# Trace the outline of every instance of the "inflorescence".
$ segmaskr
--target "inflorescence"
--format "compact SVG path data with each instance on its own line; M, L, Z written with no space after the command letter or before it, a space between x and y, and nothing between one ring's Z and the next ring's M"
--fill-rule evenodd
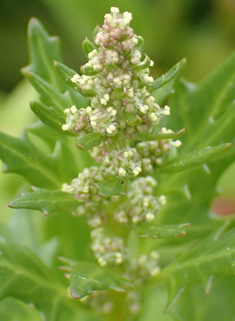
M149 74L149 67L154 65L147 55L142 54L143 44L143 38L134 34L133 29L129 27L132 17L131 13L125 12L120 14L118 8L112 6L110 14L105 15L104 25L96 31L93 43L86 39L83 43L83 49L89 60L81 69L82 75L75 74L71 79L75 87L81 94L89 99L89 105L84 109L74 105L70 108L65 109L66 121L62 128L65 131L71 131L81 138L91 133L95 133L102 136L101 144L92 148L89 152L98 165L86 169L68 184L63 184L62 190L73 194L80 204L77 209L77 214L85 216L92 230L91 235L91 247L98 262L102 266L127 266L126 272L136 286L159 272L157 252L152 252L148 255L141 255L133 261L128 258L127 238L117 234L115 226L120 225L135 225L154 221L161 206L167 202L164 195L157 197L153 196L153 191L157 184L156 180L151 176L155 168L161 166L164 158L173 147L179 147L182 142L169 139L160 141L134 141L138 134L149 133L158 125L162 116L171 114L168 106L161 108L155 100L150 85L154 80ZM114 196L107 198L101 196L96 183L103 182L113 177L118 178L126 187L126 196ZM96 292L90 297L91 305L97 306L95 302L104 302L96 308L106 313L112 309L112 302L103 299L107 295L101 290L100 295ZM127 297L130 313L134 315L139 309L139 296L137 292L131 290ZM166 133L172 131L162 127L159 132Z

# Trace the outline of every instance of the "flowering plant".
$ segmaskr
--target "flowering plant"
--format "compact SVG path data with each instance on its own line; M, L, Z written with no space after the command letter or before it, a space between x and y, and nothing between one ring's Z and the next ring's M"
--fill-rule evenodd
M167 316L160 316L163 305L174 320L198 320L196 316L184 311L182 307L195 293L195 284L202 284L208 294L213 280L219 275L232 275L234 271L234 242L233 223L216 218L210 212L210 202L216 194L215 184L221 174L234 158L234 148L230 146L234 138L233 120L234 114L233 67L235 63L234 56L197 86L188 83L180 78L185 64L185 58L156 80L150 76L150 68L154 63L143 51L144 45L142 37L136 35L130 25L133 16L129 12L120 13L118 8L112 7L102 26L95 29L93 43L86 38L83 43L83 50L89 61L81 67L81 75L61 63L57 38L50 37L36 19L30 20L29 28L30 64L22 70L39 94L40 102L31 102L30 107L41 121L26 128L19 139L0 132L0 156L5 165L4 170L22 175L32 186L32 191L24 190L19 197L9 202L9 207L41 211L50 217L41 219L32 228L33 232L41 226L41 243L34 238L30 250L16 243L9 242L9 235L5 235L0 244L1 251L0 264L2 271L1 298L10 305L17 306L21 314L25 313L25 319L44 320L104 320L151 320L145 307L150 297L156 300L156 317L166 320ZM70 296L65 290L67 286L59 273L52 273L57 264L54 259L57 255L65 265L61 267L70 283ZM168 300L165 296L165 284L168 289ZM28 305L35 307L32 313ZM159 294L163 299L159 304Z

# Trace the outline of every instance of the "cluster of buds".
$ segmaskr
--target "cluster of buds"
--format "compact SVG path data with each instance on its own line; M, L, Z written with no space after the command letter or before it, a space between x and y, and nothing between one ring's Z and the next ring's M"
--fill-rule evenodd
M123 263L123 262L127 257L127 251L125 247L123 238L115 236L106 236L104 228L96 228L91 232L92 244L92 250L93 250L98 262L101 266L112 265L119 265Z
M94 39L94 44L85 39L83 46L89 60L81 69L83 75L76 74L70 79L82 94L90 99L90 105L85 109L80 110L75 106L65 110L67 116L66 123L62 128L79 134L79 132L88 133L92 130L106 136L114 137L119 133L125 134L127 138L131 137L133 133L147 131L151 131L154 125L158 124L161 116L168 115L170 111L168 106L162 108L155 102L155 98L148 89L148 85L154 80L149 74L149 68L154 63L145 55L141 51L142 38L135 35L133 31L129 26L132 16L129 12L120 13L118 8L112 7L110 14L105 15L104 25L98 31ZM127 117L131 114L131 120ZM122 117L125 113L126 117Z
M142 255L138 258L130 261L130 268L129 275L131 275L133 283L136 287L141 286L144 282L157 275L160 271L159 264L158 266L158 261L159 257L158 252L154 251L151 251L149 255Z
M156 215L159 211L160 205L164 205L166 201L164 195L157 197L153 197L153 189L157 183L152 177L147 177L145 178L141 177L132 183L130 190L127 195L127 201L123 204L118 207L114 214L114 218L121 223L130 223L137 224L141 222L150 222L154 220Z
M85 168L83 172L79 173L78 177L72 180L71 184L64 183L62 186L62 191L72 193L79 202L85 202L89 204L91 202L100 202L101 198L98 194L98 190L94 183L99 182L104 180L104 179L98 167L92 166L94 167L89 168Z

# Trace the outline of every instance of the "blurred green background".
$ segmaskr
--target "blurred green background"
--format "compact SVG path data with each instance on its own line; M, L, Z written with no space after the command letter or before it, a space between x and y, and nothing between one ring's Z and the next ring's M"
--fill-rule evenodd
M24 126L33 122L35 118L29 108L29 101L35 99L34 91L21 75L20 68L28 64L27 39L26 32L29 19L34 16L41 20L45 27L51 35L60 35L62 54L65 64L77 71L86 60L81 48L81 44L85 37L91 38L93 30L97 23L102 24L104 14L108 12L111 6L118 6L121 11L130 11L133 15L132 26L136 34L144 36L145 42L145 51L155 63L152 74L158 76L165 72L174 64L186 56L188 63L184 75L190 82L196 82L227 58L235 49L235 0L229 0L107 0L103 1L89 0L33 0L1 0L0 7L0 119L0 130L17 136L21 133ZM6 204L17 191L21 183L21 179L16 179L13 175L0 175L0 205L6 215L10 210L6 208ZM235 185L233 181L234 165L221 180L220 185L224 195L234 198Z

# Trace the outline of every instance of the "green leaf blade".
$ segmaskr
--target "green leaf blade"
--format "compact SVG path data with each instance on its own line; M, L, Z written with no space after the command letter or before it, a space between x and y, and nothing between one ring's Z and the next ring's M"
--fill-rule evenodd
M117 195L126 195L123 184L120 180L119 178L115 177L102 182L97 182L93 184L96 186L97 186L99 195L105 197L109 197Z
M95 132L93 132L82 136L77 139L77 145L80 149L84 149L87 150L91 149L96 146L99 146L105 137L101 135L102 134Z
M0 157L4 164L4 173L16 173L21 175L27 179L31 184L39 186L39 187L46 186L53 188L57 187L61 185L57 175L55 163L50 156L44 154L39 150L36 147L29 139L25 133L23 134L21 138L16 138L6 134L0 132Z
M186 233L184 229L182 229L191 225L190 223L184 223L186 224L173 225L169 225L151 226L141 226L137 228L139 235L140 238L144 238L161 239L170 239L184 236Z
M123 286L127 285L130 286L129 281L110 270L106 268L102 268L98 265L86 262L69 262L71 265L59 268L59 269L67 271L66 273L66 277L69 278L71 295L74 299L80 299L90 294L94 291L98 291L110 289L125 292ZM68 263L67 259L61 258L59 259Z
M77 200L74 198L73 194L68 193L60 191L50 191L38 188L33 187L33 192L27 193L21 193L19 197L11 201L8 206L12 208L22 208L36 210L44 212L47 215L60 212L71 212L75 211L78 204Z
M180 159L167 164L163 165L159 168L159 172L164 173L173 173L186 170L194 166L201 164L205 162L211 158L222 152L231 146L231 142L227 144L222 144L218 146L214 147L208 147L198 151L184 155L182 155Z

